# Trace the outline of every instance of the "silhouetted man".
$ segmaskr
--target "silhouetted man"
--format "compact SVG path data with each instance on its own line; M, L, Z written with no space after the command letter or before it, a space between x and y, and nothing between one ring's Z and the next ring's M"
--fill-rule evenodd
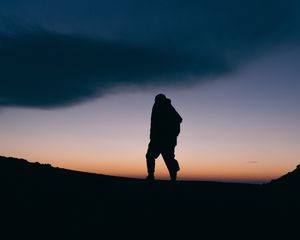
M151 119L150 138L150 142L148 146L148 150L146 154L147 167L148 173L147 180L154 180L155 163L155 159L161 154L169 171L170 177L172 181L176 181L177 173L180 169L174 153L177 142L177 137L180 132L180 124L182 120L181 116L177 112L171 104L171 100L167 98L164 94L158 94L155 98L155 102L152 109Z

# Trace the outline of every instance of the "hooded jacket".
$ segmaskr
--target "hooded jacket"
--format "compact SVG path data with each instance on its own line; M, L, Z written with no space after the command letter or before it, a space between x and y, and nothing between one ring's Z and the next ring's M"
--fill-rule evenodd
M155 102L152 109L151 119L150 138L150 139L154 141L165 142L165 143L170 142L176 142L176 139L180 132L180 125L182 121L182 118L172 105L170 99L166 99L164 100Z

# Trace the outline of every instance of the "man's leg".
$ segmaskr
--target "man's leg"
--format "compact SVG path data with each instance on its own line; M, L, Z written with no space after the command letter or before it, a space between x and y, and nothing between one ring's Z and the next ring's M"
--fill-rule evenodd
M174 181L176 181L177 177L177 173L180 169L178 162L175 158L175 145L171 145L171 146L164 147L163 152L162 150L162 155L169 172L171 180Z
M159 155L160 154L158 146L157 146L151 141L150 141L146 155L146 159L148 175L147 179L150 180L154 180L155 164L155 160Z

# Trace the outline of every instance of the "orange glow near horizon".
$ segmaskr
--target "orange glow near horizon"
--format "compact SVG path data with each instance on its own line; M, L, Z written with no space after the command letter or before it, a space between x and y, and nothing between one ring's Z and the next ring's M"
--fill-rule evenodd
M283 164L274 165L270 168L269 163L262 164L254 162L229 162L223 161L221 157L218 162L211 159L209 161L202 159L195 164L195 162L179 153L178 158L181 166L181 170L178 175L178 180L193 180L214 181L237 182L266 182L279 177L289 171L293 170L296 166L283 166ZM145 178L146 174L146 166L145 159L142 154L140 159L128 156L121 159L118 155L114 158L110 158L110 161L104 161L103 159L109 159L109 154L105 157L101 156L91 156L87 159L87 155L69 156L65 156L61 155L57 157L46 157L42 155L22 154L5 154L8 156L10 155L15 157L24 158L31 162L49 163L54 167L59 167L74 170L86 172L125 177L141 178ZM155 174L157 179L169 179L168 171L161 156L156 160L156 170Z
M137 93L114 95L99 100L69 108L51 110L9 109L1 112L0 131L0 155L24 158L32 162L48 163L52 166L88 172L118 176L144 178L146 174L145 154L149 140L149 134L150 116L154 93ZM218 99L211 96L220 95L216 86L210 84L211 88L202 88L191 94L191 90L183 90L179 93L170 91L165 93L174 101L174 106L183 117L182 130L179 137L176 149L176 159L180 162L181 170L178 175L179 180L200 180L238 182L266 182L278 177L294 169L299 162L300 125L297 116L293 117L286 116L277 109L273 112L268 112L268 109L246 108L246 102L241 108L234 105L233 101L226 102L228 96ZM156 168L156 178L161 179L169 179L167 169L161 157L158 158Z

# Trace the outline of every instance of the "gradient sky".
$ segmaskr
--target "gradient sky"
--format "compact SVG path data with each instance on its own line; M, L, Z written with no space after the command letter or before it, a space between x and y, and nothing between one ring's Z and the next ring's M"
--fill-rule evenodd
M140 1L134 0L120 1L25 1L3 0L0 5L0 155L26 158L34 162L49 163L55 166L84 171L123 176L143 178L146 174L145 155L149 138L150 117L154 96L162 91L167 95L183 118L176 154L181 166L179 179L212 180L246 182L266 182L294 169L300 161L300 80L300 4L296 1L248 1L241 3L237 0L223 1ZM157 161L157 178L169 178L161 156Z

